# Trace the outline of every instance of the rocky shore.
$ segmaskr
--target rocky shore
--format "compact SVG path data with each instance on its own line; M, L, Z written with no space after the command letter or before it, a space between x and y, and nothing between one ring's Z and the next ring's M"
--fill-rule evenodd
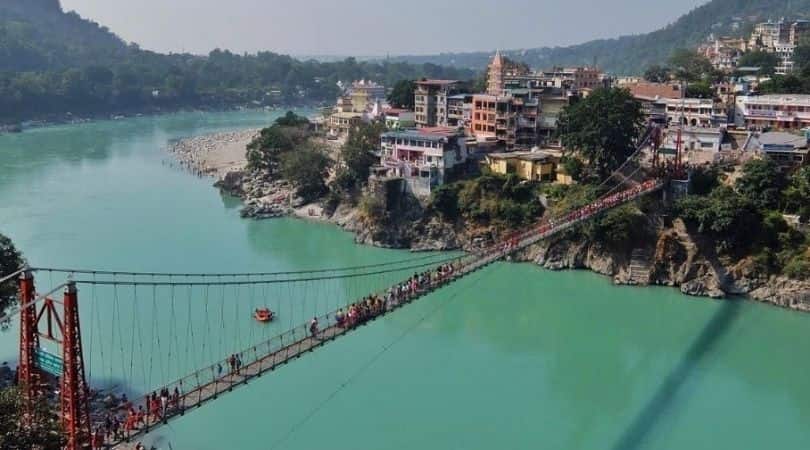
M179 140L171 143L168 149L181 166L195 174L215 179L214 185L223 192L242 199L244 205L241 211L241 217L263 219L279 217L290 214L293 210L294 200L291 187L288 183L274 179L262 171L252 171L247 169L246 147L258 134L260 130L253 129L240 131L218 133Z
M719 256L715 250L715 243L704 239L698 234L690 232L681 220L666 225L658 218L649 218L648 226L651 237L643 242L635 242L622 248L608 248L602 243L594 242L577 232L570 232L526 249L514 256L516 261L533 263L549 270L588 270L610 277L616 285L665 286L677 288L686 295L715 298L745 297L787 308L810 312L810 282L762 274L750 258L735 260ZM444 222L432 215L417 200L405 198L393 204L385 204L386 214L372 220L349 205L340 205L329 220L355 234L357 242L381 247L419 250L475 250L492 239L491 230L473 228L462 223L452 224Z
M650 219L651 239L620 249L613 249L570 233L526 249L516 256L516 260L533 263L550 270L589 270L610 277L617 284L671 286L688 295L718 298L741 296L795 310L810 311L810 281L798 281L779 276L762 275L750 259L732 261L717 256L712 242L705 242L678 220L667 226ZM403 195L389 199L381 195L383 214L378 217L367 217L355 203L344 201L333 211L325 214L321 205L306 205L294 197L292 187L286 182L274 179L264 172L246 170L246 146L259 131L247 130L191 138L175 142L169 150L183 166L196 173L216 178L215 184L220 190L243 200L242 217L262 219L291 215L310 219L325 220L353 233L358 243L387 248L409 249L415 251L473 249L492 238L490 230L477 230L463 224L448 224L426 212L425 205L413 196Z

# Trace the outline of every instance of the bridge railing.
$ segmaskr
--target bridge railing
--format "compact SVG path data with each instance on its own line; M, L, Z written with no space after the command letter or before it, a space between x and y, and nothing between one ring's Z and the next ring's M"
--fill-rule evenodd
M171 403L166 411L161 411L161 418L152 415L147 419L145 427L133 431L139 433L147 431L166 419L163 415L174 416L230 390L235 386L289 361L316 346L307 340L312 339L308 323L304 323L269 339L234 354L241 363L238 371L231 367L230 356L158 389L167 389L171 395L176 388L180 394L179 401ZM452 263L454 269L452 274L421 286L418 290L391 301L386 301L383 311L374 315L372 319L385 314L426 294L461 276L474 271L550 236L575 226L597 215L659 189L663 186L663 181L655 179L646 181L634 187L609 196L557 218L545 220L482 251L444 260L442 264ZM322 339L333 339L357 327L357 325L339 325L336 316L337 310L317 317ZM389 292L394 288L399 288L411 280L405 279L393 286L368 295L390 300ZM150 411L148 395L146 401L146 410ZM439 266L424 272L431 273L437 270Z

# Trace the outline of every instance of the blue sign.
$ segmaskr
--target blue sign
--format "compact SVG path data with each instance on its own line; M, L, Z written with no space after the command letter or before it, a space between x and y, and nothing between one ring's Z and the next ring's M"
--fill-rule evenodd
M58 377L62 375L64 366L62 358L50 353L43 349L40 348L35 351L35 357L37 366L43 371L50 374Z

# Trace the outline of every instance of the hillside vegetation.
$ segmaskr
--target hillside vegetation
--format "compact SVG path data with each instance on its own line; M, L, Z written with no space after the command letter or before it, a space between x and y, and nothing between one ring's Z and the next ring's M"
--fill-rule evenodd
M62 9L58 0L1 0L0 5L0 123L53 117L70 113L81 115L142 110L157 110L184 107L221 107L240 104L298 104L333 100L339 93L337 81L368 79L392 85L398 80L425 77L466 79L474 77L473 71L426 64L360 62L352 58L337 62L321 63L313 60L301 61L288 56L269 52L241 55L217 49L204 56L185 54L163 54L142 50L135 44L127 44L105 27Z
M668 26L650 33L596 40L573 46L559 47L546 47L501 51L508 57L525 62L536 68L546 68L559 65L589 65L595 62L603 69L616 74L639 75L650 65L664 63L675 49L693 47L705 40L710 33L718 35L747 35L755 22L784 17L788 19L810 18L810 0L712 0L678 19ZM404 62L441 64L481 70L490 62L492 52L473 52L469 53L451 53L427 56L405 56L396 59ZM735 30L732 26L736 18L742 19L741 26Z

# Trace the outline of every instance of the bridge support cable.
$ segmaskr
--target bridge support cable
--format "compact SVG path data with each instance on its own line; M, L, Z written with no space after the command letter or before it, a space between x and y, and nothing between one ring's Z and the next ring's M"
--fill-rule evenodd
M143 272L117 271L71 268L32 267L27 269L23 268L16 272L0 279L0 284L7 279L11 279L16 277L25 270L29 270L33 272L44 272L70 274L76 275L121 276L144 277L161 277L212 278L233 277L237 278L258 277L288 276L293 275L310 275L359 271L370 269L410 264L419 261L424 261L432 259L440 259L446 256L441 253L432 253L383 263L329 268L305 269L293 271L261 272L225 272L221 273L207 272L192 273L172 272Z
M653 179L638 183L633 179L643 168L632 166L629 158L617 171L599 187L607 189L592 203L534 224L477 253L449 257L445 254L422 256L385 264L350 268L289 272L229 274L184 274L88 271L89 279L70 281L56 289L67 287L64 318L71 314L62 331L62 339L74 350L71 356L63 352L63 358L70 364L72 393L77 384L86 386L80 336L78 330L77 284L92 289L91 319L94 312L100 317L99 308L112 308L112 319L106 324L98 323L99 336L111 336L110 341L99 344L102 372L109 364L109 381L120 377L135 393L174 392L168 408L166 399L155 408L153 396L142 404L148 412L144 425L129 428L128 437L145 432L190 408L205 403L223 393L355 329L367 320L373 320L417 299L446 284L618 206L660 189L664 182ZM28 378L40 372L36 359L29 363L40 347L31 345L41 334L37 332L29 336L39 320L36 303L44 300L53 309L52 293L36 295L31 272L22 272L31 276L31 288L26 288L22 275L20 281L21 322L28 321L33 327L21 326L21 364L28 364ZM251 317L257 306L258 297L262 298L260 306L274 309L279 315L275 322L259 325ZM349 309L371 311L367 319L350 325L339 321L335 311ZM82 423L81 414L66 404L62 419L76 418ZM142 333L148 317L152 328L147 342ZM131 300L132 314L126 318L121 306ZM313 334L308 325L314 315L320 327ZM72 394L76 406L88 401ZM114 370L115 359L120 359L121 371ZM93 353L94 334L91 328L90 346ZM112 305L105 306L104 297L113 299ZM67 340L64 336L72 326L73 333ZM105 325L110 327L110 333L101 333ZM139 381L135 366L139 364L141 373ZM89 434L78 430L83 441ZM123 332L129 335L128 351ZM414 273L420 273L418 284L413 278ZM204 305L202 311L191 303Z

